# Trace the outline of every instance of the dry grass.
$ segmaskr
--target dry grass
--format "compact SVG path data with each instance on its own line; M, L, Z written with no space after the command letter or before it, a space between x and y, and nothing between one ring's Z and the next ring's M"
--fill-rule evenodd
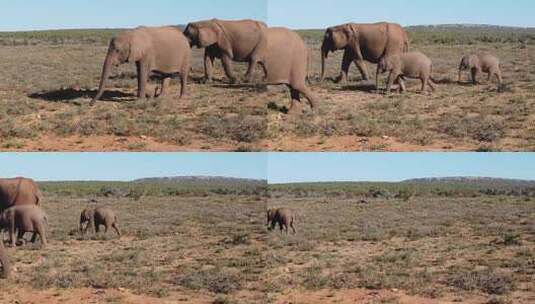
M266 291L272 300L289 295L294 299L302 299L303 295L324 294L323 300L336 298L351 290L377 290L366 294L382 295L386 291L394 291L394 304L403 293L419 297L406 303L430 303L431 299L438 301L461 301L465 303L484 303L488 300L519 303L530 303L535 295L535 270L533 263L535 256L535 222L533 201L514 197L441 198L435 197L416 197L406 201L402 199L367 198L363 201L357 197L318 195L303 197L279 193L268 201L269 206L285 206L294 209L298 217L296 235L272 232L266 240L271 247L270 258L267 262L268 276L265 280ZM321 303L322 296L307 298L309 303Z
M409 94L388 96L371 92L368 84L355 81L360 78L353 65L350 72L351 80L346 86L329 81L318 85L320 31L301 31L313 51L311 86L321 100L317 116L310 114L304 104L304 114L286 115L280 112L289 104L288 90L283 87L265 89L253 86L229 86L219 80L211 86L197 82L202 75L202 52L196 49L194 53L190 100L177 101L178 87L174 80L171 96L154 100L134 100L136 85L134 67L125 65L115 72L104 101L91 108L87 104L95 94L106 49L106 42L114 31L93 32L89 31L2 34L0 89L0 134L2 150L36 150L97 151L101 150L190 151L194 150L231 151L281 150L286 151L428 151L432 150L463 151L479 150L530 151L535 149L535 142L533 137L535 88L534 51L532 43L515 42L516 36L503 33L493 40L492 32L484 32L485 39L474 40L469 36L459 44L442 39L433 32L418 30L412 48L426 52L434 62L435 77L441 80L438 91L432 95L416 93L418 83L410 81ZM505 83L504 92L498 93L494 84L474 86L456 84L456 70L461 55L476 50L489 50L502 58ZM328 59L328 76L338 76L341 56L340 51ZM236 75L244 75L244 64L236 64ZM218 63L216 78L223 79L221 68ZM369 65L370 75L374 74L373 66ZM505 34L514 39L502 39Z
M39 292L55 291L56 295L53 299L69 296L76 299L72 294L73 290L81 292L88 288L94 292L100 290L106 293L115 290L120 290L119 299L129 293L142 296L139 304L157 298L167 301L179 299L189 303L205 303L224 298L229 303L261 303L263 297L258 282L263 271L262 254L264 246L260 241L263 236L262 213L265 204L261 198L250 195L212 195L206 196L172 197L145 196L137 200L124 198L116 199L98 199L103 203L111 205L118 214L120 227L124 235L120 240L112 231L106 235L79 237L77 230L79 212L87 205L87 199L52 196L47 197L45 208L49 215L49 232L50 246L43 250L38 250L32 245L8 251L16 271L10 281L0 282L3 290L10 290L14 292L4 294L2 301L18 299L16 291L24 288L32 290L36 297ZM93 294L92 299L99 298Z

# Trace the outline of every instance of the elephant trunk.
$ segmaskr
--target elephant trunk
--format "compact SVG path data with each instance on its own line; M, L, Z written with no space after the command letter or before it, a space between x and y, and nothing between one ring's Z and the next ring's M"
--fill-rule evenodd
M461 82L462 74L462 68L460 67L458 71L458 82Z
M329 52L329 50L327 46L325 41L324 40L321 50L321 73L320 82L323 82L325 77L325 60L327 59Z
M110 52L108 52L104 63L100 82L98 91L97 92L91 103L93 104L95 102L100 99L104 91L107 80L109 77L110 71L113 64L113 59Z

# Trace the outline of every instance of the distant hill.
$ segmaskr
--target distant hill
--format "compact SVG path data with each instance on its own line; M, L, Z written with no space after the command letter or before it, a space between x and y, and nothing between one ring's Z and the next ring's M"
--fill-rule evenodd
M263 183L267 182L264 180L250 179L229 177L217 176L175 176L173 177L159 177L145 178L133 180L133 182L140 183L196 183L194 182L203 183Z
M500 184L507 185L530 186L535 186L535 181L529 180L514 179L510 179L487 177L440 177L436 178L422 178L410 179L402 181L404 183L457 183L480 184L482 185L487 184L491 184L495 185Z

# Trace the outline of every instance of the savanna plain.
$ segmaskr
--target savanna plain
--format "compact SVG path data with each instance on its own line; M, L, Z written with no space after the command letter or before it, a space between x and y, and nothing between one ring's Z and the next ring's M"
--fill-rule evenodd
M281 233L277 226L267 237L270 253L266 262L268 301L274 303L505 303L533 303L535 299L535 227L534 184L513 181L491 180L454 179L450 180L421 180L396 183L329 183L270 185L268 208L289 208L294 213L296 233Z
M151 180L132 182L57 182L38 183L44 195L43 206L48 215L48 245L42 250L38 244L28 244L14 248L7 248L12 270L9 280L0 280L0 303L263 303L265 298L262 285L266 247L264 239L265 181L227 181L164 182ZM77 229L81 210L96 204L110 206L117 215L122 235L119 239L114 232L81 235Z
M535 34L534 30L485 26L407 27L411 40L411 50L423 51L434 61L434 77L440 82L434 94L418 94L418 81L409 81L409 92L403 95L376 93L369 82L361 82L354 64L350 71L350 80L347 84L337 83L329 79L320 84L320 49L323 30L298 30L311 49L310 84L320 101L317 111L313 114L304 103L301 110L291 114L285 113L289 104L289 92L284 86L228 85L219 62L217 63L215 84L202 84L203 68L203 52L194 49L189 99L178 101L178 80L172 82L172 95L152 100L135 100L135 66L123 65L114 72L111 83L102 101L90 108L89 102L96 92L109 39L120 30L69 30L34 32L0 33L0 137L2 150L113 151L120 150L143 151L260 151L534 151L535 53L533 44ZM457 69L461 56L476 51L490 51L501 59L504 85L499 93L495 84L485 82L476 86L469 85L466 74L463 83L457 84ZM333 78L338 75L342 54L340 50L327 59L327 76ZM237 73L243 75L247 66L235 63ZM373 78L375 65L367 64ZM258 68L255 78L260 81L262 76Z

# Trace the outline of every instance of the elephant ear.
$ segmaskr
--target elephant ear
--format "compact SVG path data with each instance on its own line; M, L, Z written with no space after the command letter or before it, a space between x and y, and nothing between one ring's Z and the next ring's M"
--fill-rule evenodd
M347 24L345 27L344 31L346 34L348 40L348 44L349 46L355 53L359 59L363 59L362 53L361 53L359 37L359 32L358 25L354 24Z
M129 39L129 43L130 49L128 57L128 62L136 62L140 60L144 57L146 53L147 43L146 39L143 39L141 32L137 31L131 31Z
M214 20L214 24L218 29L217 37L217 41L219 48L231 58L233 58L234 57L231 43L224 27L221 23L216 20Z

